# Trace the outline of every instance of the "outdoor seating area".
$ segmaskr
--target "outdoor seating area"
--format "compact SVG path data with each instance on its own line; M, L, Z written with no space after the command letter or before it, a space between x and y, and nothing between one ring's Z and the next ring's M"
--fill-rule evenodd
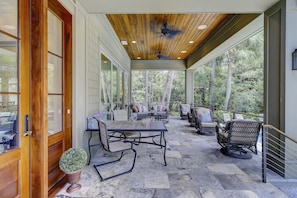
M244 159L248 159L252 158L251 152L257 154L257 143L262 123L257 121L250 120L235 119L227 122L225 127L220 128L217 132L217 137L218 143L222 146L221 151L222 153L231 157Z
M214 117L213 116L211 111L209 108L201 107L196 107L198 108L194 108L194 116L195 128L196 128L198 133L200 134L207 135L215 135L217 128L219 124L219 120Z
M166 104L160 103L148 103L150 104L144 103L134 103L136 104L131 104L130 106L132 117L136 120L141 120L144 118L150 117L154 117L159 120L162 120L168 122L168 108Z
M181 119L187 119L190 112L190 105L188 104L180 104L180 115Z
M126 174L103 181L101 179L96 172L94 165L104 161L115 159L120 155L108 152L101 146L92 148L93 155L90 164L83 169L80 183L82 187L79 191L69 194L66 191L68 184L56 195L56 198L69 197L112 197L123 198L146 197L166 198L183 197L189 198L204 197L218 197L223 198L231 197L288 198L296 196L296 183L281 182L282 178L268 170L268 175L280 181L276 183L262 183L261 177L262 164L260 150L258 155L254 155L253 158L244 160L227 156L220 152L221 146L218 144L216 136L209 136L198 134L196 128L190 126L189 120L183 120L178 116L174 117L169 117L170 121L165 124L168 131L165 133L166 143L166 156L167 166L164 166L163 149L157 146L149 144L141 144L132 147L137 153L135 164L133 171ZM103 172L111 175L120 170L129 170L133 161L134 155L127 153L122 158L115 168L113 163L104 166Z

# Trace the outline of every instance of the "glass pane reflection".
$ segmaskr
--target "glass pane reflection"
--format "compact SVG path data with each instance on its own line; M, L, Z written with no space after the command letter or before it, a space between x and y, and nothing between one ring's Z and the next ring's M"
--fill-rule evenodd
M17 128L17 120L18 98L17 94L0 94L0 148L0 154L5 151L15 147L17 147L18 143Z
M110 110L111 94L111 61L107 59L104 55L101 55L101 102L102 106L101 107L101 111L106 112L107 112Z
M0 29L3 31L15 36L17 36L17 32L18 12L18 1L16 0L0 0Z
M59 18L55 16L52 12L48 11L48 51L49 51L59 56L62 56L62 26L63 28L62 22Z
M63 80L62 77L63 73L62 68L62 58L55 56L51 54L48 54L48 93L62 94L62 85L63 87L62 80Z
M63 121L63 117L62 100L62 96L60 95L49 95L48 98L48 135L50 135L54 134L63 130L63 126L62 125Z
M0 92L17 92L18 85L17 66L17 40L0 33L0 85Z

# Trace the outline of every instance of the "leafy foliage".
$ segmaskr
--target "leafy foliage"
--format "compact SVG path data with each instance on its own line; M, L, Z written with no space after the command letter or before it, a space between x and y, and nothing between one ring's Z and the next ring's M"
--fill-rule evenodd
M263 112L264 90L263 82L264 78L263 68L264 68L263 32L261 32L256 35L248 39L232 49L235 57L231 58L229 52L226 52L217 58L216 77L214 84L213 101L215 107L219 109L224 109L224 101L226 93L226 86L227 72L229 61L232 60L232 89L228 107L229 110L244 112L260 113ZM200 67L195 71L194 78L194 97L196 106L209 106L209 85L211 69L211 64L207 64L202 67Z
M263 82L264 78L264 37L262 31L248 39L216 58L215 77L213 80L213 92L210 93L212 66L210 62L196 69L194 73L194 100L195 106L208 106L212 105L217 109L225 109L225 110L258 114L263 112L264 90L264 86ZM136 71L132 71L132 102L159 102L163 99L164 93L164 89L169 71ZM178 112L179 108L179 104L185 102L185 72L175 71L173 84L172 85L171 96L165 96L170 98L169 110ZM230 71L231 77L230 89L231 93L227 99L227 87L228 71ZM145 72L149 74L148 82L145 81ZM148 86L148 93L146 93L145 86ZM148 94L148 101L146 101L146 94ZM209 100L212 96L212 102ZM227 69L231 67L231 71Z
M71 148L69 149L63 153L59 161L59 166L62 171L66 173L70 173L81 169L86 165L88 156L85 150L80 148Z

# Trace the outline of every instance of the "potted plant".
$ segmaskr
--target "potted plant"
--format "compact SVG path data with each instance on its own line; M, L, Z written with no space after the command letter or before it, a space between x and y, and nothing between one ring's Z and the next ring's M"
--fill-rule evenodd
M70 148L63 153L59 161L59 166L61 170L65 173L68 179L68 183L72 184L65 190L69 193L79 190L81 187L81 185L77 183L80 179L81 172L82 168L84 168L87 162L87 158L88 158L87 154L85 150L80 148Z

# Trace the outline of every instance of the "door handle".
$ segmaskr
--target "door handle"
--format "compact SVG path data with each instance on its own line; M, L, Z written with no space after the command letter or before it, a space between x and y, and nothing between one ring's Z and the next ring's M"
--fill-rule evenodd
M29 126L28 121L29 123L28 119L28 115L25 115L24 120L24 124L25 124L24 128L24 132L23 136L31 136L32 135L32 131L30 131L28 130Z

